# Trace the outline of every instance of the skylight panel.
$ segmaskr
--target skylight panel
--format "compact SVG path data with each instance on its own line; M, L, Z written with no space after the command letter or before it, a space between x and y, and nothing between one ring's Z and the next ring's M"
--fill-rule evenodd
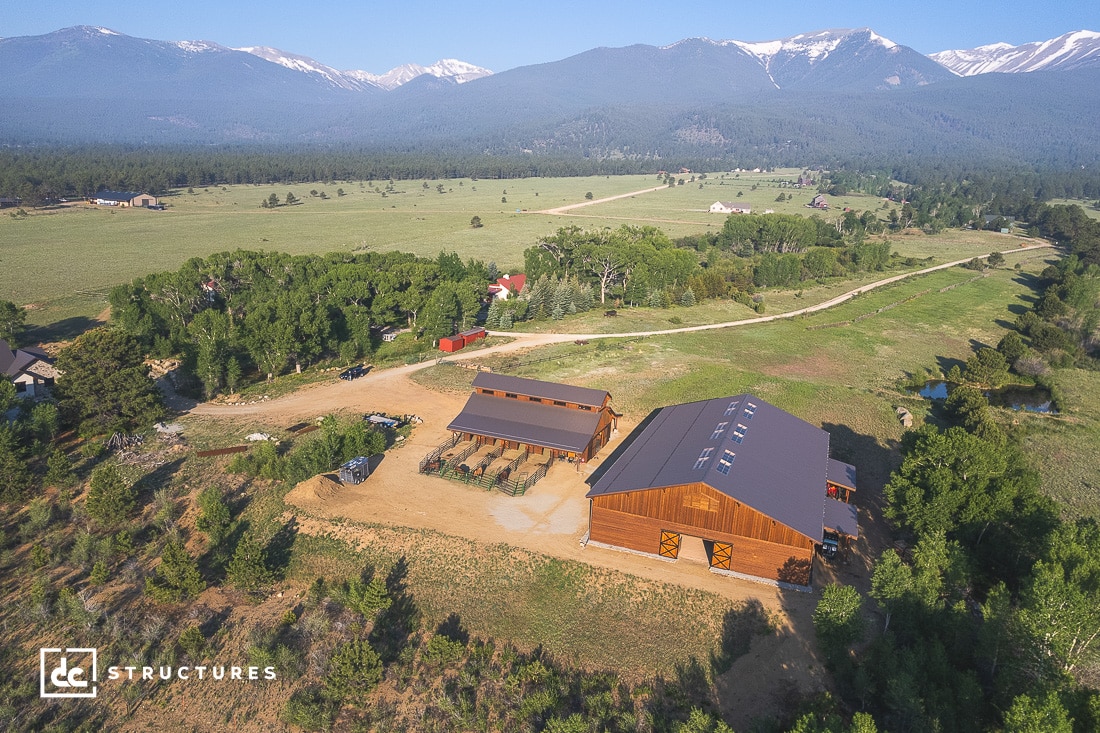
M744 409L744 414L747 419L752 419L757 409L757 405L751 403L746 403L746 407Z
M739 403L735 401L730 403L726 410L724 414L728 416L733 414L737 409Z
M711 436L711 440L715 440L719 439L729 424L728 422L720 422L715 428Z
M703 449L693 468L696 469L700 469L704 467L715 449L711 447L707 448Z
M716 470L724 475L728 475L736 456L736 454L731 451L725 450L716 467Z
M736 443L741 444L745 436L748 429L744 424L738 423L736 427L732 431L730 439Z

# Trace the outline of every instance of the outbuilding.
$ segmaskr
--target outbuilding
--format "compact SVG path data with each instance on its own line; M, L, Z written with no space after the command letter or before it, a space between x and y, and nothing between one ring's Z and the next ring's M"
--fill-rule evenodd
M855 468L830 458L828 433L750 394L664 407L651 414L627 440L614 462L596 479L587 495L590 500L589 543L649 554L668 560L689 557L708 563L711 570L804 589L810 586L814 553L832 532L847 540L858 536L856 508L846 501L855 489Z
M353 459L340 466L338 473L341 482L348 484L359 484L369 477L370 473L369 457L361 456Z
M157 197L145 193L135 192L101 191L90 198L91 202L101 206L135 207L152 208L159 206Z
M459 335L454 336L449 336L440 338L438 347L441 352L452 353L462 349L465 345L465 338Z

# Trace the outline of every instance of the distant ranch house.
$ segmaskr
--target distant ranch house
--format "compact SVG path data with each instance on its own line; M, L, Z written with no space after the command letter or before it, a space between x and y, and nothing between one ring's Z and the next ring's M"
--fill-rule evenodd
M506 300L512 295L520 294L526 282L526 275L522 274L508 275L506 274L489 286L489 294L495 299L502 300Z
M710 206L709 213L732 214L751 214L751 207L747 205L738 204L734 202L729 202L717 201Z
M89 198L90 202L100 206L134 207L153 208L160 206L157 197L144 193L130 192L102 191Z
M54 383L57 373L46 353L36 348L12 349L6 340L0 339L0 373L14 381L17 398L30 398L42 396L43 389Z
M613 462L605 466L587 495L590 500L589 544L650 555L667 560L691 560L708 564L711 571L804 590L810 587L815 551L831 557L843 544L858 536L857 511L848 501L856 489L856 468L829 457L829 433L751 395L742 395L664 407L652 413L626 441Z

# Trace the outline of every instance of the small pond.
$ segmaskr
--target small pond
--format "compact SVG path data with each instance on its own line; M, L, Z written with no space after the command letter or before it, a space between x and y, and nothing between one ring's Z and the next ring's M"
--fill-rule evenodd
M982 392L993 406L1032 412L1056 414L1050 393L1046 388L1015 385ZM922 398L933 400L945 400L955 384L940 380L930 380L917 392Z

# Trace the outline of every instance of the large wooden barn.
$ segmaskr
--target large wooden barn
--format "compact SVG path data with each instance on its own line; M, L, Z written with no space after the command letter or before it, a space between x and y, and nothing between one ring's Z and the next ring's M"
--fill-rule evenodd
M625 443L625 447L594 483L587 496L591 499L589 542L675 559L688 556L707 562L713 570L799 586L810 586L813 554L831 532L850 539L858 536L855 507L844 501L855 488L855 468L829 458L829 433L748 394L666 407L655 412Z
M462 440L502 446L505 450L520 449L532 454L566 457L587 462L610 440L612 431L617 425L617 417L611 406L611 395L605 391L484 372L479 372L473 382L474 389L462 411L447 427Z

